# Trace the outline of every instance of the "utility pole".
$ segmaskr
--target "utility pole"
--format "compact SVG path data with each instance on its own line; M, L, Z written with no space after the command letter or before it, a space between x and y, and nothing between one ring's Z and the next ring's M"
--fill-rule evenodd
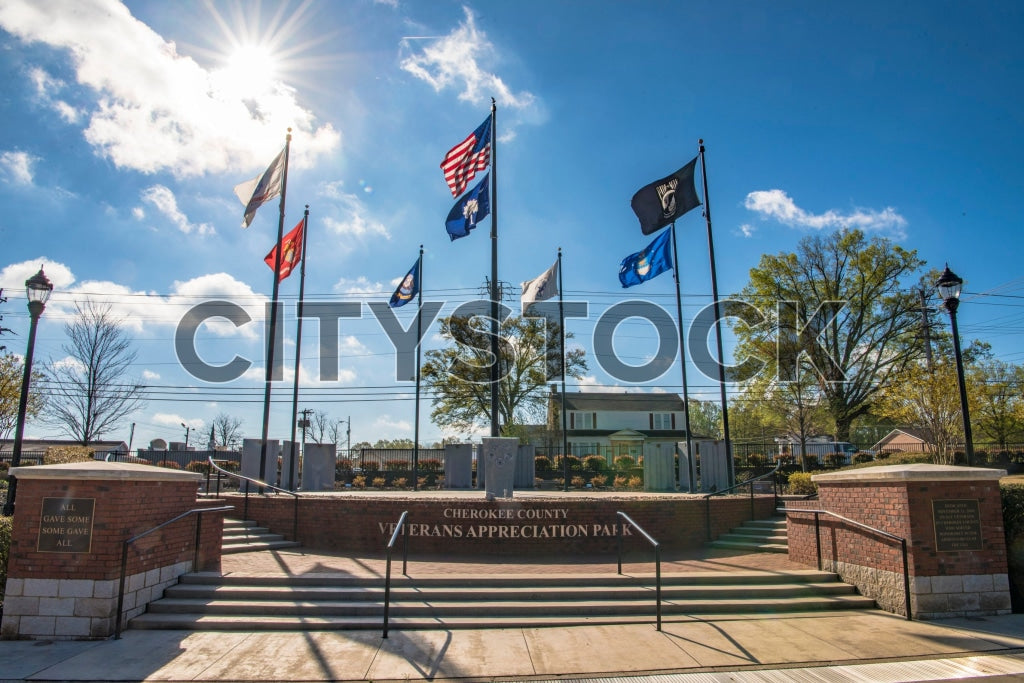
M919 289L922 315L923 335L925 347L925 354L928 372L931 372L933 368L933 361L932 354L930 330L929 309L924 288Z
M300 411L303 417L298 423L298 425L302 430L302 454L304 455L306 439L306 430L311 426L310 416L314 411L311 409L307 408Z

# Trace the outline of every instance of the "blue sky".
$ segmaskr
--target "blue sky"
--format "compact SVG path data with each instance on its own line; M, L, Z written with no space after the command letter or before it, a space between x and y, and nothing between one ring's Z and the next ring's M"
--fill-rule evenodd
M481 2L347 0L298 2L8 0L0 6L0 76L5 84L0 132L0 285L10 300L1 309L9 349L21 354L28 325L22 283L42 265L57 287L40 325L35 358L61 360L63 331L76 300L105 301L121 317L139 355L136 373L150 388L150 402L135 417L135 445L183 438L182 421L202 433L219 411L240 417L247 436L260 436L264 372L257 363L246 376L222 386L201 382L181 369L172 347L175 327L188 307L210 298L234 300L259 318L273 278L263 259L277 236L277 204L264 206L246 231L232 187L264 171L293 127L285 229L297 224L307 203L311 214L305 298L322 301L385 301L424 245L424 297L453 306L478 297L490 267L489 219L468 237L451 243L442 225L454 201L438 167L445 152L485 120L493 96L498 108L499 279L514 285L543 273L563 247L566 298L590 301L591 317L568 324L587 350L600 312L621 299L647 299L675 313L670 274L624 291L616 278L620 260L647 245L628 203L635 190L689 162L704 138L720 293L738 292L762 254L792 251L803 236L853 225L917 251L932 268L948 264L967 281L959 318L963 338L989 341L1000 359L1023 363L1019 210L1024 180L1023 5L1013 2L812 3L539 1ZM339 382L319 382L315 322L304 325L301 405L352 421L352 441L413 436L412 383L396 381L394 350L364 304L361 319L341 322ZM685 323L711 301L706 227L698 209L677 223ZM213 365L238 355L258 361L263 343L259 321L246 326L209 325L201 331L198 352ZM614 346L622 361L641 364L657 351L651 325L632 319L618 329ZM271 437L288 438L291 379L275 384ZM614 381L592 357L584 389L642 389ZM680 391L678 364L643 390ZM713 382L691 373L691 396L717 398ZM281 298L293 307L299 286L297 273L282 283ZM295 317L289 312L286 365L291 378ZM443 432L424 418L420 440L437 441ZM56 435L54 428L31 422L28 436ZM406 326L414 312L409 305L399 312ZM110 438L129 438L128 422ZM436 325L424 347L437 347Z

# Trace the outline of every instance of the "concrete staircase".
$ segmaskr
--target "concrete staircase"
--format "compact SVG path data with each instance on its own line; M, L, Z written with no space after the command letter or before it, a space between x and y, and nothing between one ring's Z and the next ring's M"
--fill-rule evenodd
M487 628L642 623L655 622L654 575L538 575L393 577L389 621L393 627L402 629ZM382 628L384 608L383 579L324 574L274 577L195 573L184 575L179 583L166 589L163 598L149 605L149 611L129 621L129 628L148 629L291 631ZM856 594L854 587L839 581L833 573L804 570L784 572L759 571L686 573L662 576L662 613L665 620L702 616L869 609L876 607L873 600Z
M282 535L271 533L267 528L257 526L257 522L229 519L225 519L222 544L222 554L228 554L297 547L299 543L292 541L286 541Z
M755 552L788 553L788 546L786 522L785 518L772 518L770 519L749 521L725 534L710 543L710 547Z

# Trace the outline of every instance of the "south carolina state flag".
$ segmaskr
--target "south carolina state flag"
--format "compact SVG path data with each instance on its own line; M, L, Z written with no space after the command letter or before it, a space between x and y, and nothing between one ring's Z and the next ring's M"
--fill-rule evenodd
M639 284L652 278L673 267L669 241L671 234L671 230L663 232L642 251L629 255L621 262L619 276L621 284L625 288Z
M303 233L304 219L291 231L282 238L282 251L280 269L278 276L278 282L288 277L301 260L302 256ZM278 247L275 245L267 255L264 260L270 268L274 270Z
M467 236L489 212L489 174L486 174L476 186L457 201L449 213L446 220L446 229L452 241L459 238Z

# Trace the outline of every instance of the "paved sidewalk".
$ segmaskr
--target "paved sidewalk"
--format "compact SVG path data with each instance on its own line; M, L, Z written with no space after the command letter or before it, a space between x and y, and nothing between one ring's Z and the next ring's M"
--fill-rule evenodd
M387 640L377 631L339 631L296 633L251 632L126 631L121 641L0 641L0 679L20 681L238 681L561 680L636 677L636 682L729 681L934 681L989 676L996 680L1024 680L1024 615L920 622L878 611L737 615L716 618L676 617L665 621L660 633L653 624L484 630L391 631ZM384 567L383 560L309 553L297 550L224 556L225 573L342 573L379 575ZM790 569L786 556L729 554L721 551L667 559L663 572L741 569ZM410 558L410 575L457 571L516 573L528 565ZM585 571L615 571L615 558L596 558ZM552 572L580 571L580 563L545 562L545 569ZM624 566L624 571L650 571L650 565L637 562Z

